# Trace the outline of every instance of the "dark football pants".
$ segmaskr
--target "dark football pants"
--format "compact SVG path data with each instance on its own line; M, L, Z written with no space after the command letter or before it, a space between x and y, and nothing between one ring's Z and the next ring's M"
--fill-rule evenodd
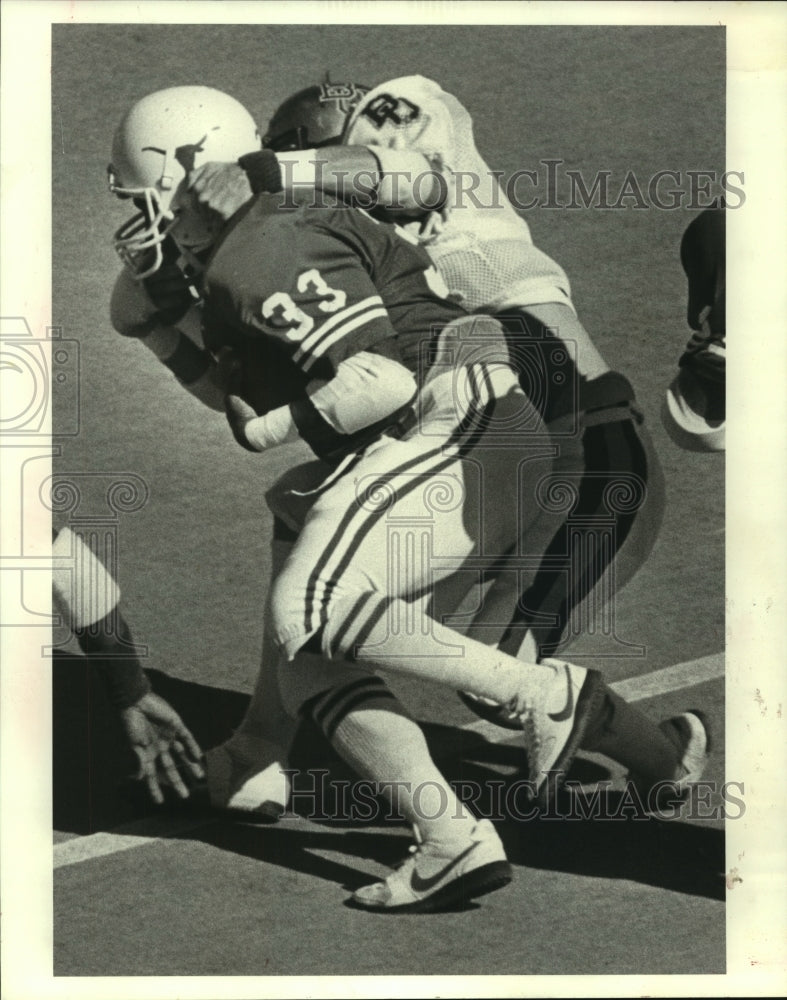
M511 622L499 646L514 656L530 629L543 657L559 653L582 632L599 627L599 617L608 622L613 597L634 575L652 551L664 516L664 477L640 414L629 404L579 416L583 426L579 462L573 457L556 473L555 486L559 490L561 481L571 486L567 515L545 550L541 565L523 593Z

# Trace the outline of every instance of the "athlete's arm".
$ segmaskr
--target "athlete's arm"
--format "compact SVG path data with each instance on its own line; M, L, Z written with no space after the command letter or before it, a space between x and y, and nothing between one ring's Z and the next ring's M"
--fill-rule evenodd
M416 392L416 383L412 374L396 360L370 352L364 351L341 362L334 377L296 401L260 416L237 395L231 393L227 398L227 416L236 439L246 449L258 452L303 437L319 457L328 458L343 451L350 440L365 430L380 432L386 422L395 422L411 404Z
M426 156L414 150L357 145L328 147L275 154L280 172L282 186L286 191L299 186L311 186L362 207L384 209L393 214L413 215L439 208L445 200L446 192L442 176ZM244 157L241 164L254 163L257 153L248 158ZM255 173L246 166L254 190Z
M129 745L137 757L139 765L138 780L144 780L155 802L164 802L158 776L162 772L179 796L186 798L189 793L181 773L196 778L203 777L200 747L176 711L162 698L154 693L140 663L130 630L120 610L120 591L113 577L88 546L67 527L56 533L53 543L53 602L58 612L71 629L85 655L97 670L105 685L110 702L117 708Z
M425 155L414 151L362 146L328 146L317 149L276 153L270 150L258 150L246 155L236 164L206 163L191 173L189 184L200 203L227 220L255 194L311 187L355 205L367 208L382 208L394 215L410 216L441 208L446 196L446 186L441 174Z
M157 357L159 361L173 373L180 384L205 405L214 410L223 411L226 389L222 371L210 353L201 348L179 328L198 327L200 321L199 306L192 300L182 303L185 308L172 307L161 309L154 305L144 285L133 278L125 267L117 278L111 297L110 314L112 325L120 335L137 339Z

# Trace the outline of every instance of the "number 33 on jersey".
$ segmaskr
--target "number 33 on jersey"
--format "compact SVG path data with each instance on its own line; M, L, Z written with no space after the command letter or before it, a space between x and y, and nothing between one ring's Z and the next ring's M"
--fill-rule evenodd
M342 360L364 350L374 350L395 358L417 373L422 343L429 341L443 325L466 313L447 298L447 290L426 252L393 226L377 222L361 210L346 208L282 208L279 196L260 196L228 233L214 255L205 276L205 311L206 341L214 350L223 345L248 347L250 342L261 338L277 348L270 353L285 367L295 365L308 378L331 378Z

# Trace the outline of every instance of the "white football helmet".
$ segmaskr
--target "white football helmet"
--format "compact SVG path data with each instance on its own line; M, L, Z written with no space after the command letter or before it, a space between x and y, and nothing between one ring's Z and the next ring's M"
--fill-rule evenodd
M108 169L110 191L122 198L132 198L140 211L114 233L114 246L123 261L140 281L160 268L163 259L162 244L170 234L186 258L196 262L196 255L212 246L222 228L220 220L213 221L197 208L182 182L197 165L210 161L234 161L244 154L260 148L260 136L253 118L236 99L220 91L205 86L180 86L157 91L141 99L124 116L114 136L111 164Z

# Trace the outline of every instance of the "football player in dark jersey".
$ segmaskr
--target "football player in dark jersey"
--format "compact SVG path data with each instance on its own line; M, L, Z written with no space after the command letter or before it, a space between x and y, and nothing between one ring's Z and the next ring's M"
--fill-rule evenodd
M532 245L526 224L494 197L488 200L500 208L491 227L488 211L474 211L466 204L452 215L444 204L433 212L435 191L422 181L440 173L440 160L473 168L495 185L494 177L475 151L469 114L432 81L414 77L383 84L358 100L348 121L346 108L329 100L318 85L288 98L272 118L264 140L265 150L242 157L237 164L200 164L189 181L191 190L221 214L231 214L256 190L317 186L346 196L350 202L368 201L370 178L374 179L373 204L395 213L401 222L417 217L406 230L422 244L459 298L488 312L500 310L521 382L555 436L560 450L552 471L555 486L572 499L557 517L523 525L522 551L544 557L538 572L499 574L474 625L509 620L497 640L506 651L515 652L529 635L529 651L548 655L582 629L586 601L609 601L645 560L656 538L661 519L663 488L660 466L634 403L633 391L626 378L608 369L571 311L567 279L560 268ZM499 707L471 697L467 702L480 714L502 725L510 721ZM567 351L548 327L545 303L554 303L556 324L569 332ZM706 737L696 716L679 719L695 734L688 741L704 746ZM347 143L366 142L370 145L331 146L338 135ZM575 366L577 351L583 355L582 373ZM391 177L398 176L394 203ZM427 203L417 198L418 191L428 193ZM483 268L473 262L482 255ZM523 575L530 583L521 590Z
M550 794L549 772L563 773L588 728L604 728L605 687L596 672L561 662L525 663L444 627L411 598L457 570L482 539L479 550L499 557L516 536L502 518L478 518L485 498L511 487L510 467L483 445L496 420L510 433L539 418L519 386L500 326L493 321L469 317L443 297L428 254L396 231L346 207L309 211L267 196L252 202L220 236L202 280L207 344L214 352L228 347L242 356L259 349L276 381L295 388L293 399L249 401L230 396L229 415L237 439L254 450L264 450L300 433L320 457L345 463L318 491L287 563L274 584L271 599L273 631L290 660L306 646L342 661L343 681L316 700L316 715L335 745L360 771L388 783L401 774L395 801L423 838L419 850L402 869L354 897L360 905L385 909L425 908L492 889L509 879L505 858L493 829L457 803L448 831L444 812L431 821L414 804L411 782L435 771L418 726L399 712L358 711L368 691L381 695L368 669L381 668L463 688L501 704L511 704L523 727L533 788L540 797ZM152 205L168 222L141 233L134 248L126 235L122 249L145 251L185 225L187 251L196 252L187 194L179 182L189 171L173 168L189 116L169 92L165 101L148 100L143 109L149 120L143 129L135 108L122 126L113 153L112 189ZM423 520L424 508L436 520L437 558L400 564L401 573L392 579L385 541L391 520ZM679 778L685 753L681 742L654 728L647 750L627 748L649 780ZM458 491L459 501L435 506L429 495L436 484L444 497ZM419 419L414 424L404 416L416 390ZM429 779L451 803L457 801L442 778ZM412 368L426 343L428 364ZM483 471L476 481L466 471L477 466ZM398 330L388 312L400 309ZM206 119L193 133L211 131ZM413 619L414 630L393 624Z
M559 450L552 470L554 489L567 498L560 515L554 509L521 537L521 550L544 559L536 570L499 573L474 624L485 629L497 622L500 648L527 658L555 655L587 627L586 617L598 606L612 607L614 596L646 560L658 535L663 511L663 475L628 379L609 368L574 312L567 275L533 243L526 221L516 213L475 146L470 115L457 99L425 77L415 76L384 82L359 99L350 113L327 100L319 87L307 88L285 101L273 116L261 151L240 158L237 164L200 164L191 176L190 187L201 201L228 217L256 191L300 188L340 194L353 203L370 205L402 224L424 246L452 294L472 310L495 315L503 321L522 387L538 409ZM506 711L467 696L469 707L490 720L506 725ZM462 176L475 179L474 196L462 195ZM337 135L346 145L331 145Z

